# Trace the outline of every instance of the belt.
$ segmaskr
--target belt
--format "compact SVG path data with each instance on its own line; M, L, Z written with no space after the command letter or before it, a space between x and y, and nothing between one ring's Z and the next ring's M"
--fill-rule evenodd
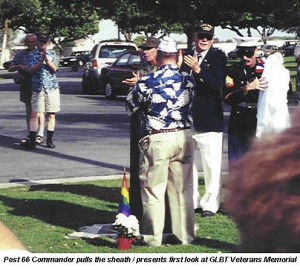
M144 132L142 136L152 135L155 134L164 133L175 132L184 130L189 129L191 128L189 127L184 127L180 128L168 129L155 130L151 130Z
M257 103L252 103L242 102L238 104L238 106L243 108L250 109L256 109L257 107Z

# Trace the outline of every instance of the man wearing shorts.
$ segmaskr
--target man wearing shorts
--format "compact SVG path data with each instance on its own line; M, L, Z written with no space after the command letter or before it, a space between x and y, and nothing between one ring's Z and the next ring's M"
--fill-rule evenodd
M25 36L24 40L24 44L27 48L18 51L8 69L9 72L14 72L16 71L24 76L24 82L23 80L19 87L20 93L20 101L25 104L26 114L26 122L27 126L28 134L27 138L21 140L21 144L24 144L29 137L30 128L31 106L31 98L32 94L31 85L31 75L27 72L28 66L26 67L27 59L32 52L36 50L36 35L30 33ZM37 134L36 144L40 144L43 143L44 129L44 115L43 113L39 115L39 126Z
M42 112L47 112L47 137L46 146L49 148L55 148L55 144L53 142L53 137L55 126L55 113L60 111L60 94L58 82L56 75L59 60L55 51L46 48L50 45L50 39L45 36L38 36L37 41L38 49L33 52L29 58L27 65L30 67L29 70L32 75L32 112L30 120L30 139L23 145L29 149L36 149L35 143L38 127L38 114Z

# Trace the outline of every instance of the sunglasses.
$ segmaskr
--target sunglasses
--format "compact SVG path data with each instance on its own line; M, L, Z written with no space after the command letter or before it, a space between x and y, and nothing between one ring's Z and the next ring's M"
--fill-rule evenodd
M237 52L238 57L244 57L244 56L248 58L250 58L254 56L255 52L255 50L241 50Z
M47 40L41 39L43 40L39 40L38 39L39 43L44 44L48 42L48 40Z
M213 38L213 36L206 34L198 33L197 36L198 39L203 39L212 40Z
M140 47L143 51L148 50L150 50L154 48L157 48L157 46L153 47Z

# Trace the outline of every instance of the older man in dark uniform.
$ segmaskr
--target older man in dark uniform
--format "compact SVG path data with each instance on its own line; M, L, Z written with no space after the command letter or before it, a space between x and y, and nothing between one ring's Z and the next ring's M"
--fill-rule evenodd
M263 59L258 60L257 55L257 38L251 37L241 37L236 38L237 44L238 54L242 60L237 64L233 65L228 71L226 78L226 87L224 92L225 96L224 102L231 106L231 113L229 121L228 134L228 148L229 162L231 164L246 152L256 132L257 121L256 117L257 111L257 106L259 90L264 90L267 86L261 75L263 71L264 63Z
M195 96L193 100L192 113L194 124L194 135L195 149L197 144L200 150L204 174L205 186L205 194L200 198L198 190L198 171L195 163L194 166L194 208L202 210L202 217L211 217L218 211L220 204L221 176L222 151L223 135L223 117L221 89L225 79L226 57L221 50L213 48L214 27L210 24L202 23L196 30L194 36L195 46L195 50L190 51L185 55L182 70L188 72L193 76L196 85Z

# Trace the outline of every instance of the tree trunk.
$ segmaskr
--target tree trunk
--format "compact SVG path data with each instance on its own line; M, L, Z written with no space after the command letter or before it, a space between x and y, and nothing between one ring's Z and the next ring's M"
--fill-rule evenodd
M2 50L0 62L0 66L3 66L3 64L6 60L6 52L7 44L8 28L8 19L6 19L4 23L3 36Z
M247 33L248 37L251 37L252 36L250 27L247 28Z
M187 37L187 46L188 50L191 50L192 48L194 37L194 30L191 28L190 28L186 30L185 33Z

